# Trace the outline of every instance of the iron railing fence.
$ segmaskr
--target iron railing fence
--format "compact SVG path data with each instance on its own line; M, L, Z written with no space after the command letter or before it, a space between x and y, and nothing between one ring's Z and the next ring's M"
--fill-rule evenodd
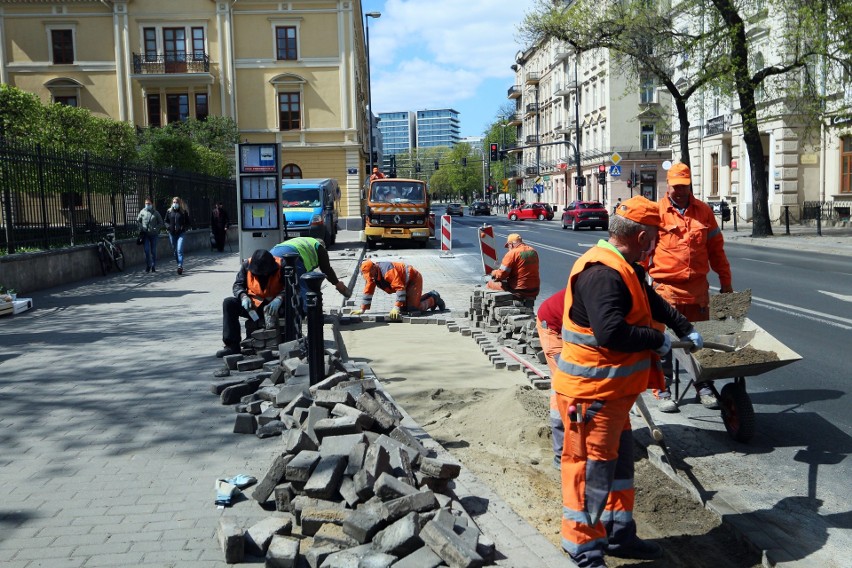
M102 231L115 227L117 238L129 238L137 233L137 218L148 195L153 199L156 209L164 216L173 196L179 196L185 201L194 228L209 228L212 209L216 201L222 201L226 210L236 219L236 187L235 180L171 170L155 170L149 166L116 162L83 153L53 149L23 142L0 139L0 196L2 203L0 214L0 254L9 254L95 243Z
M852 195L849 200L835 201L803 201L801 211L801 220L806 221L811 220L832 221L836 222L841 221L848 221L850 217L850 209L852 209Z

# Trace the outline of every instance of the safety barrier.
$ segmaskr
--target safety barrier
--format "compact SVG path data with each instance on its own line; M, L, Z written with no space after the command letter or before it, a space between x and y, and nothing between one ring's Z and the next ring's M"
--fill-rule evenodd
M435 217L436 217L435 213L429 213L429 218L428 223L430 234L430 238L434 238L435 236L435 230L436 222Z
M495 239L493 226L484 224L479 230L479 236L481 255L484 271L486 275L490 275L493 270L497 269L498 265L497 252L495 246Z

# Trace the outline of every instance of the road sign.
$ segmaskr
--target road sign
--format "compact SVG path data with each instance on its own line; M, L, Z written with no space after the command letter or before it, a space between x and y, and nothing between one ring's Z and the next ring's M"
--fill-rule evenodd
M611 165L609 171L609 175L613 177L617 177L621 176L621 167L617 165Z
M622 158L618 152L612 152L614 153L610 156L610 160L613 164L618 165Z
M503 179L501 183L502 183L502 191L505 193L509 192L508 191L508 179Z
M542 184L535 184L533 187L533 193L538 194L543 194L544 190L544 185Z

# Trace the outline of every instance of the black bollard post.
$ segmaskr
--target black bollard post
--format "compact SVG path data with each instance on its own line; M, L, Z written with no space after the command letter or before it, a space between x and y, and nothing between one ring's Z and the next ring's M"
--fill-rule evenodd
M299 258L298 253L286 253L282 256L284 263L285 297L284 308L284 322L283 341L287 342L292 341L301 336L301 298L299 285L296 276L296 262Z
M790 206L786 205L784 206L785 212L785 233L786 235L790 235L789 213L789 207Z
M310 385L314 385L325 379L325 367L323 325L324 317L323 313L321 287L325 275L319 272L308 272L301 277L308 287L307 298L307 345Z
M733 228L734 232L737 232L737 206L733 204L732 209L732 217L734 229Z
M822 236L821 225L821 208L822 207L818 208L817 217L816 222L817 220L817 234L818 236Z

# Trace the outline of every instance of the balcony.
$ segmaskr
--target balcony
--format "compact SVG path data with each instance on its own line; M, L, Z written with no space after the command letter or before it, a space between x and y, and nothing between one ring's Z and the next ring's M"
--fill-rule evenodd
M522 91L521 87L517 85L512 85L508 90L508 99L516 99L522 96Z
M506 178L518 178L523 177L522 170L521 166L515 165L509 167L506 171Z
M539 136L537 135L527 135L525 140L527 145L535 145L539 144Z
M540 78L541 74L538 72L527 72L525 78L525 84L530 85L536 85L540 82Z
M539 175L539 168L536 166L526 166L525 171L526 175L531 176L535 176Z
M194 53L142 54L133 53L133 64L134 74L141 75L160 74L184 74L209 73L210 69L209 56L205 53L196 52Z
M566 60L572 56L572 52L565 48L559 48L554 55L554 63L559 63Z
M519 153L523 151L523 148L518 146L520 145L516 142L512 142L507 144L505 149L507 153Z
M516 126L521 125L523 121L522 117L520 113L515 113L509 117L507 121L507 125L510 126Z
M705 136L711 136L730 131L730 115L721 115L710 119L707 122L705 130Z
M530 116L538 114L539 110L539 104L537 103L530 103L526 105L525 110L525 116Z
M556 87L554 91L554 96L567 96L571 95L576 88L576 83L570 82Z

